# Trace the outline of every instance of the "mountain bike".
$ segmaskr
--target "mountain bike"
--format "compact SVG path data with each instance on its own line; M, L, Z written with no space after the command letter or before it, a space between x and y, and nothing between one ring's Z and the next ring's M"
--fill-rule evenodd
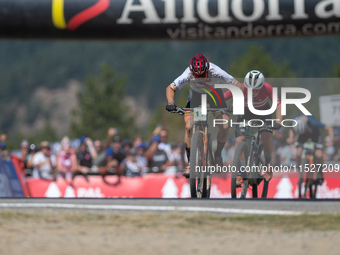
M319 181L323 179L323 175L322 171L318 172L315 166L315 149L317 145L313 142L306 142L303 144L304 154L302 162L300 169L300 175L298 183L299 198L306 198L306 196L309 189L309 197L312 198L316 198L317 191L317 187L321 182ZM304 194L302 194L303 185L302 185L304 182ZM304 178L303 173L305 173L305 181ZM316 177L314 180L314 174L315 173Z
M192 111L194 115L194 123L192 127L192 133L190 155L190 188L191 198L210 198L211 180L211 175L209 169L210 166L214 166L215 163L212 151L212 141L210 133L208 131L208 125L207 118L208 114L203 115L201 111L201 107L191 108L181 108L177 107L172 113L177 113L181 115L185 115L185 111ZM216 114L219 112L222 114L228 112L228 108L207 108L207 113L211 112L212 113Z
M252 121L251 123L252 127L248 125L245 128L245 132L246 142L242 141L238 144L235 153L233 161L232 173L231 182L231 197L236 199L238 194L237 189L241 189L241 191L238 198L245 198L247 194L248 188L252 188L252 197L257 199L258 195L258 187L263 179L264 183L261 198L265 198L267 197L269 182L264 180L263 176L260 175L261 169L264 164L262 160L261 156L263 149L263 144L260 144L260 133L268 131L277 130L282 126L276 123L272 124L262 122L262 123ZM257 136L252 134L252 130L256 124L258 128ZM241 161L242 159L245 165L241 166ZM242 180L237 184L237 179ZM263 125L260 127L258 126Z

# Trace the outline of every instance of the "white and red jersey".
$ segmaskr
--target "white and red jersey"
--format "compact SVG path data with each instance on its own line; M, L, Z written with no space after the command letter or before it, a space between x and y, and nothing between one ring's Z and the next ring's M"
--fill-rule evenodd
M261 110L266 109L266 108L268 104L268 99L270 99L272 103L273 101L273 88L269 83L265 82L259 94L256 98L253 98L253 105L255 109ZM244 105L247 110L248 108L248 90L243 83L242 83L244 90ZM226 101L232 98L232 94L230 90L229 90L224 93L224 97ZM277 99L277 105L281 104L281 103L278 96Z
M171 87L176 91L179 90L185 86L190 84L190 88L199 93L203 93L205 92L198 88L203 87L208 88L204 85L212 86L210 87L214 88L214 85L219 83L224 84L230 84L235 85L237 81L234 77L229 74L216 65L210 62L210 67L206 78L194 78L193 74L190 71L189 67L177 78L175 79L173 83L171 83Z

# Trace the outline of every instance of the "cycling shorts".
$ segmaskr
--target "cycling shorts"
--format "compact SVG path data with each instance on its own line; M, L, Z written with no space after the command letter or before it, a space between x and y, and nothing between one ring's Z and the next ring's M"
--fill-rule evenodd
M302 147L305 142L307 142L308 139L311 139L312 142L314 142L317 149L323 149L322 138L320 134L320 130L318 129L313 129L313 132L309 133L310 132L307 132L299 136L297 140L296 147Z

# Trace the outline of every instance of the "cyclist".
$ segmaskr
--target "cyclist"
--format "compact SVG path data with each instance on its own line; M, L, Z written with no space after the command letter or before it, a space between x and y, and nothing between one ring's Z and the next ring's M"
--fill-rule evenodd
M203 90L209 91L209 93L214 90L214 85L219 82L226 84L231 84L235 85L238 84L237 80L219 67L211 62L202 54L196 54L191 59L189 63L189 67L166 88L166 95L167 101L166 110L170 112L176 109L175 100L175 93L186 85L190 85L190 89L186 108L190 108L199 107L201 104L201 93L207 93ZM219 129L217 136L218 145L214 155L216 164L222 167L223 161L222 163L221 153L228 136L228 124L218 125ZM188 160L190 163L190 146L191 142L190 137L191 137L190 132L193 121L193 113L188 111L184 114L185 128L185 143ZM220 89L216 89L220 99L219 102L222 108L228 107L223 99L223 91ZM218 114L215 118L224 119L229 122L229 116L226 114ZM207 104L214 108L215 105L213 101L210 97L207 97ZM189 179L190 169L188 166L183 174L183 175Z
M327 130L332 142L334 139L333 127L325 125L319 121L312 115L306 115L300 114L292 118L296 121L296 125L289 130L289 136L287 139L287 143L291 144L295 141L297 141L295 144L297 148L297 153L296 162L299 167L301 164L301 157L303 149L303 144L309 140L315 143L315 164L323 164L322 150L323 148L322 141L320 133L320 128ZM323 178L319 178L320 186L323 182ZM294 125L293 120L290 125Z
M266 119L272 119L271 114L267 115L261 116L256 115L251 112L248 107L248 90L251 89L252 91L252 102L255 109L260 110L266 110L270 108L268 101L273 102L272 86L267 82L265 82L265 77L261 72L256 70L252 70L246 74L245 78L244 83L240 84L240 88L244 95L244 106L245 108L244 115L239 115L237 121L238 122L242 122L245 120L260 119L265 122ZM263 147L265 158L265 164L269 166L271 165L272 156L275 149L272 132L268 130L262 133L261 134L261 138L264 148ZM246 141L245 134L245 127L243 127L238 124L235 131L236 141L236 149L238 143L242 141ZM281 123L282 120L281 107L277 107L276 112L276 119L277 123ZM264 171L264 179L269 182L273 175L271 171ZM232 94L230 90L229 90L224 93L224 97L226 101L232 98ZM242 181L242 177L239 175L236 181L239 186ZM279 98L277 98L277 105L281 104Z

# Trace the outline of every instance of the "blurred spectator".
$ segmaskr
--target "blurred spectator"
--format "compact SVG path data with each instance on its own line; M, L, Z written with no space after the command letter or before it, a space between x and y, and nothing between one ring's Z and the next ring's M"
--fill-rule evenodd
M231 165L233 164L233 160L235 152L235 147L233 142L231 138L229 136L222 151L221 157L222 156L224 162L223 162L225 166Z
M134 141L133 143L133 147L136 148L140 146L142 143L143 145L143 141L141 137L139 136L137 136Z
M76 155L77 157L78 162L78 166L75 172L73 173L78 174L82 174L86 175L89 171L89 170L92 166L92 158L90 153L88 149L88 145L86 144L90 144L91 148L92 146L94 151L94 148L93 145L91 146L92 142L89 138L83 137L81 137L80 141L81 143L78 151Z
M148 162L145 156L146 146L142 143L136 148L137 152L136 158L143 167L144 170L147 167L148 163Z
M1 153L1 158L8 161L12 159L10 157L11 155L9 151L5 149L5 151L4 149Z
M20 154L19 156L22 161L24 164L24 168L26 169L28 168L27 165L29 157L29 144L27 140L23 140L20 145Z
M120 162L116 159L114 157L115 154L112 148L107 148L105 151L106 157L99 167L99 173L104 176L104 175L111 174L119 174L119 168L118 170L119 164Z
M334 147L334 151L333 160L338 161L340 161L340 133L338 129L334 129L334 141L333 145Z
M2 143L6 144L7 138L7 132L2 132L0 136L0 142L4 142Z
M85 143L87 147L92 159L95 159L97 156L97 152L94 146L94 144L91 138L87 137L85 139Z
M122 149L122 146L121 141L119 136L115 136L113 140L113 142L111 146L114 154L113 157L118 161L119 165L125 157L125 155Z
M20 145L20 151L19 151L16 153L15 154L21 159L27 176L31 176L32 174L33 166L32 164L34 155L37 150L32 150L31 151L31 146L32 146L35 149L35 145L33 144L32 144L30 147L29 144L27 140L23 140Z
M93 144L97 154L97 157L92 160L92 165L97 166L97 167L101 165L105 160L106 155L103 146L102 142L99 140L95 140Z
M152 143L149 148L146 152L146 157L148 161L149 172L156 173L161 173L165 171L167 167L171 165L171 163L169 160L165 151L159 149L159 145L161 141L160 136L156 135L152 137Z
M119 172L122 174L125 173L126 176L132 177L136 176L140 176L143 169L143 167L142 163L138 160L137 159L137 150L136 148L132 148L127 152L126 157L121 163Z
M6 159L4 160L9 160L10 154L7 150L6 146L7 136L7 132L2 132L2 134L0 136L0 150L1 158Z
M33 160L34 156L38 151L38 146L34 145L36 144L31 144L29 148L29 153L27 162L26 167L28 169L32 169L33 171ZM31 172L30 174L32 174Z
M273 164L276 165L280 165L281 163L281 158L280 154L282 150L287 144L283 128L280 128L278 131L274 132L274 142L275 150L272 157L274 160Z
M295 163L296 161L297 152L296 148L294 144L287 144L286 146L278 148L277 153L280 158L280 164L284 165L288 165L292 163Z
M326 138L325 136L325 142L324 155L324 159L325 161L329 161L333 160L333 157L335 153L335 151L332 140L328 135Z
M177 172L183 172L186 166L186 163L184 157L184 145L182 144L171 143L171 155L169 161L170 159L171 164L177 168Z
M65 177L67 173L72 173L76 171L77 167L77 159L76 155L71 149L70 145L70 141L68 137L64 137L61 142L61 150L58 152L57 157L57 168L60 174Z
M159 133L160 139L161 140L158 146L159 150L162 150L166 152L168 159L172 158L171 157L171 155L172 149L171 151L171 146L168 142L168 133L165 129L161 129Z
M5 160L10 160L10 152L7 150L5 142L1 141L0 144L0 157Z
M33 157L33 166L34 168L33 173L33 177L36 178L40 178L49 180L53 179L53 170L55 169L56 165L56 159L55 155L53 155L51 149L50 151L50 146L49 142L45 141L44 141L40 143L40 151L36 153Z
M111 145L112 137L116 136L118 133L118 129L112 127L108 129L108 133L105 141L105 145L104 148L106 149L110 147Z
M0 142L0 151L1 153L6 150L6 144L4 142Z
M284 132L284 128L281 127L281 128L274 133L274 138L277 142L279 147L280 146L281 147L286 145L286 143L287 145L285 136Z
M157 124L156 128L154 130L149 138L149 143L153 142L152 141L152 138L156 135L160 135L161 129L162 131L162 126L161 124Z
M132 144L130 140L126 139L124 141L123 139L122 145L122 149L124 154L126 155L128 151L132 148Z

